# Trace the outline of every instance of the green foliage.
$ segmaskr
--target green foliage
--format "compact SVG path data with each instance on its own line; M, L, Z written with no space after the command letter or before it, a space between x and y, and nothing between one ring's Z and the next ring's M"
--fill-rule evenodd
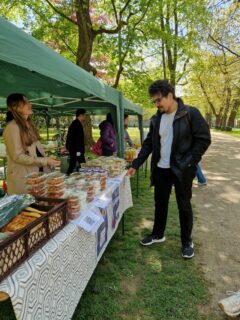
M161 53L161 42L173 49L177 45L178 49L177 53L178 63L181 70L181 65L191 54L191 49L197 42L196 32L201 20L206 22L206 15L203 15L204 9L204 0L193 4L190 0L179 1L169 0L163 3L163 11L169 15L170 22L166 30L162 30L159 21L159 10L162 5L162 1L142 0L127 2L122 0L114 1L115 9L110 0L106 1L89 1L91 21L94 30L107 29L114 29L121 18L123 22L119 39L118 33L101 33L94 38L91 61L98 71L98 75L112 85L115 83L119 66L123 68L122 75L123 82L129 79L132 83L136 84L135 91L138 90L137 78L141 77L145 78L147 83L152 79L163 77ZM55 12L46 1L36 0L13 1L9 6L10 1L4 0L0 8L4 15L16 23L20 20L24 28L29 31L37 38L43 41L49 46L53 48L72 61L76 63L76 53L78 49L78 29L76 23L76 8L72 1L64 0L51 2L55 8ZM178 35L174 34L174 22L173 17L177 9L179 22L181 19L181 27ZM150 63L146 57L151 54L155 55ZM178 67L176 65L176 72L180 72ZM148 84L140 88L146 89ZM147 95L145 90L145 100Z
M196 104L208 114L218 119L218 126L233 125L233 119L238 114L240 105L240 83L239 79L240 73L240 57L238 53L240 52L239 41L240 38L239 27L240 6L233 1L229 1L228 6L220 2L215 3L212 0L212 6L209 7L209 14L211 14L210 26L206 24L205 31L206 36L201 50L196 50L195 59L191 61L189 68L189 73L187 78L188 84L185 89L186 99L189 103Z
M216 115L219 111L230 114L230 109L221 111L222 104L234 103L234 97L239 96L239 45L240 33L239 22L240 8L238 3L234 1L229 1L225 4L216 0L207 1L203 0L196 1L188 0L133 0L129 1L121 0L86 0L82 1L58 0L51 0L50 3L54 6L55 10L49 5L49 1L33 0L22 0L16 1L2 0L0 6L1 15L16 23L36 37L76 64L79 43L86 41L80 37L84 25L77 25L77 12L81 3L85 4L84 9L88 11L91 20L87 25L92 28L93 33L91 59L91 64L97 71L97 76L109 84L117 86L130 99L147 109L151 108L147 92L149 84L155 79L166 78L176 85L181 96L184 91L185 101L198 106L203 112L214 113L199 83L199 76L205 85L209 99L213 102ZM230 49L237 54L232 54L209 38L209 34L220 43ZM231 99L226 95L227 87L231 87ZM120 82L116 79L121 73Z

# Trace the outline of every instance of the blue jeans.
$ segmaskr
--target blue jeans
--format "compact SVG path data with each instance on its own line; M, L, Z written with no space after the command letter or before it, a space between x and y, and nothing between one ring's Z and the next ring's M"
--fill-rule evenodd
M197 165L197 174L196 172L197 178L199 183L206 183L206 179L203 174L201 169L200 165Z

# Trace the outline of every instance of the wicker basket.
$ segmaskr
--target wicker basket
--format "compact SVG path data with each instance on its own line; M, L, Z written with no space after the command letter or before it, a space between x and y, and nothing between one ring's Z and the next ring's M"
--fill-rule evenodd
M56 232L63 228L67 222L67 200L61 199L40 198L36 198L36 204L32 205L33 207L42 211L48 212L16 233L0 243L0 282L7 276L32 254L52 237L54 236Z

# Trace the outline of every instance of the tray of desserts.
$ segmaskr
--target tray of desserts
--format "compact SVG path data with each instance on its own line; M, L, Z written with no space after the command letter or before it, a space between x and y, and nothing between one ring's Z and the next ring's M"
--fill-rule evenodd
M35 203L32 204L24 208L17 214L6 224L0 228L0 281L4 279L7 276L38 249L42 246L61 229L67 224L67 208L68 202L64 199L54 199L37 197Z

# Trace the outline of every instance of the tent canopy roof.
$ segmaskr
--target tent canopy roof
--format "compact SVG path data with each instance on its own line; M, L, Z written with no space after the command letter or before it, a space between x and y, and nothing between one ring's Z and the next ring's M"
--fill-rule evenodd
M87 109L92 113L101 114L105 114L110 111L113 107L119 107L121 92L107 85L60 55L50 48L4 19L0 18L0 102L0 106L5 109L5 99L10 93L17 92L22 92L32 101L35 108L40 109L48 108L49 111L57 115L62 114L71 114L75 112L76 108L83 107ZM142 115L142 108L134 104L122 97L122 103L126 113L133 114Z

